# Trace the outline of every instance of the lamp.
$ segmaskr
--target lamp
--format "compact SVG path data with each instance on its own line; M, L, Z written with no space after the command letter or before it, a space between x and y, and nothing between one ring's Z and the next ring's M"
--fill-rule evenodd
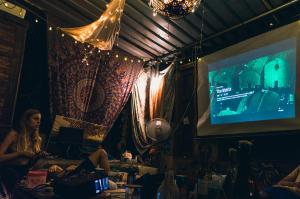
M186 15L195 11L199 6L202 0L149 0L149 5L153 10L155 16L157 12L158 12L165 16L166 16L172 19L178 19Z

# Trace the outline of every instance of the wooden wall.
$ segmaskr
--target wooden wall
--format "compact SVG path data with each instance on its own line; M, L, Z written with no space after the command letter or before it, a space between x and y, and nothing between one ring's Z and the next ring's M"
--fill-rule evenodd
M19 82L20 72L22 64L25 41L27 29L27 23L21 19L1 11L0 12L0 133L12 127L16 98Z
M195 130L196 116L197 114L195 106L196 93L196 89L194 86L195 77L194 76L194 70L193 65L188 65L183 67L178 67L176 71L176 88L175 92L176 94L175 100L174 123L173 127L175 130L174 135L174 139L173 143L174 145L173 149L173 153L176 157L191 158L193 155L193 139L195 135L196 129Z

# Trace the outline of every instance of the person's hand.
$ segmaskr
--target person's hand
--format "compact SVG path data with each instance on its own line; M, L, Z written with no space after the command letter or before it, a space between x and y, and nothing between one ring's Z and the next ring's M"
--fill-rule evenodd
M48 171L51 173L59 173L63 171L63 170L60 166L56 165L51 165L53 166L49 167Z
M65 169L68 171L73 171L78 167L75 165L71 165Z
M31 152L24 151L20 152L19 151L19 156L24 157L31 159L35 156L35 153Z

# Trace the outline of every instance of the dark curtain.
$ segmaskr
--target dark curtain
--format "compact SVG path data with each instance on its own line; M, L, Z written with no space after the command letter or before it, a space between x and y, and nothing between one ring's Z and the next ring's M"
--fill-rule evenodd
M127 101L133 85L142 67L142 63L138 62L138 58L131 57L123 52L110 51L100 52L97 49L85 44L81 44L66 36L62 37L59 33L52 33L49 37L49 70L50 92L50 101L52 116L61 115L102 125L109 131L109 130L121 111Z
M26 15L25 19L29 24L26 40L25 47L23 62L20 77L19 87L17 96L16 107L14 115L14 128L18 128L20 118L24 111L30 108L34 108L40 110L42 114L42 120L40 130L43 134L47 135L51 126L51 122L49 110L49 98L48 75L47 50L47 27L45 22L41 21L38 23L35 22L36 16L29 12Z

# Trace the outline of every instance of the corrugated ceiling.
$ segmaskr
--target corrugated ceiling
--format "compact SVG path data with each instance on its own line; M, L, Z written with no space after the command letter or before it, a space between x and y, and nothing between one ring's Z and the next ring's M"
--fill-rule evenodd
M202 40L202 46L198 53L206 54L258 34L299 19L300 13L300 6L298 0L204 0L201 6L196 12L178 20L171 20L161 15L153 16L152 10L148 5L147 0L126 0L125 11L121 21L121 29L119 38L117 41L118 47L126 51L135 56L148 59L161 58L167 55L171 55L175 52L182 52L182 56L192 56L193 48L198 45ZM97 19L103 12L108 2L107 0L27 0L25 1L44 10L49 15L53 15L60 19L64 24L68 24L69 27L87 24Z

